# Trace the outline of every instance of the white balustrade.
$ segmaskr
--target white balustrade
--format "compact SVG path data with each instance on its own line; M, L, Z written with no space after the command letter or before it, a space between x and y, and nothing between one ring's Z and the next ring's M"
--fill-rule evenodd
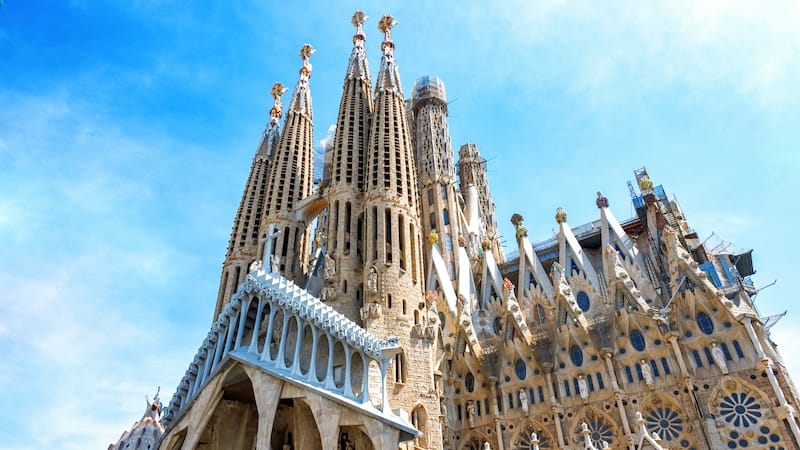
M379 339L280 275L261 270L250 274L218 317L186 372L164 415L163 424L168 427L190 404L204 385L232 355L249 362L277 376L315 387L328 395L342 397L368 408L375 408L369 400L373 397L381 400L381 411L385 411L388 398L386 390L386 369L393 356L400 349L397 338ZM369 390L369 366L372 361L377 362L382 378L380 395L371 396ZM321 381L317 375L321 361L320 342L323 338L327 341L324 375ZM272 340L277 326L281 327L274 359L272 348ZM355 370L361 370L360 391L354 390L352 377L357 375ZM292 348L289 340L289 325L292 321L297 327ZM255 317L248 322L251 306L255 309ZM308 367L303 374L301 359L308 362ZM304 350L310 350L310 360L306 360L303 355ZM354 359L363 365L360 369L353 368ZM307 347L309 330L311 347L304 349L304 339ZM343 378L339 386L336 381L337 372ZM259 333L267 319L266 333ZM342 361L342 367L335 366L334 361ZM286 356L291 356L291 363L287 364Z

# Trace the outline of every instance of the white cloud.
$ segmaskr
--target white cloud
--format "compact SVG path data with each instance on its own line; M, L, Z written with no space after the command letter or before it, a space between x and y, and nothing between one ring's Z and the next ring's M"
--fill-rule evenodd
M71 99L68 93L18 97L0 90L0 134L4 135L5 174L0 179L0 242L4 248L0 264L0 352L5 359L0 371L0 385L16 387L12 390L0 390L0 404L17 404L17 413L0 430L0 449L44 448L81 449L106 447L143 412L142 396L163 385L162 399L167 401L202 337L184 331L185 324L168 313L193 293L193 286L179 286L177 273L190 274L195 263L185 258L180 239L190 240L192 230L171 230L194 215L186 204L193 193L165 198L165 186L184 181L175 177L164 179L158 173L178 167L179 155L171 155L171 143L156 136L129 138L120 132L116 120ZM159 210L157 202L174 202L170 217L148 217ZM182 239L169 238L172 232ZM156 156L160 165L153 169ZM42 422L49 424L43 433Z
M335 136L336 128L335 124L331 124L327 129L326 136L319 141L319 146L324 150L332 140Z
M698 95L711 88L733 92L760 108L779 108L796 97L785 94L799 92L795 81L800 75L800 41L795 25L800 22L800 4L791 1L773 2L768 4L734 1L716 1L704 2L682 1L647 3L633 1L606 3L527 2L519 1L499 7L491 18L486 15L485 5L467 7L459 31L468 34L470 42L469 51L477 54L468 60L493 62L472 72L478 77L490 77L496 84L508 79L525 84L545 79L563 84L578 97L605 102L622 97L632 89L659 91L676 86L687 86L692 94ZM441 55L464 63L464 52L455 50Z

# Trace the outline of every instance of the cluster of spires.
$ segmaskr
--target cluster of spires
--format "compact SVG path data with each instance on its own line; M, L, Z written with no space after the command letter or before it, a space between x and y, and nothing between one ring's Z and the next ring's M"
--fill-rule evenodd
M312 197L314 187L313 170L314 165L313 114L310 80L312 73L311 57L315 51L312 45L304 44L298 53L303 63L299 70L299 77L286 110L281 99L288 89L279 82L274 84L271 90L273 101L268 122L260 144L233 228L214 316L218 314L249 271L251 263L276 265L284 276L302 286L310 271L308 257L312 244L308 225L315 215L326 208L328 199L316 202L311 215L302 210L305 201ZM381 45L382 57L374 96L384 93L403 98L398 68L394 60L394 44L390 31L397 23L391 15L384 15L377 26L385 36ZM348 66L346 79L361 80L371 87L369 70L364 47L366 39L364 24L369 17L359 9L352 17L351 22L356 29L353 39L353 51ZM359 146L359 154L349 156L358 166L353 181L361 187L368 169L366 148L368 143L366 139ZM363 92L366 117L371 115L373 107L371 92ZM279 122L286 112L283 130ZM404 185L416 184L416 180L407 180ZM369 135L372 130L364 129L360 134ZM318 192L316 197L321 198L324 193Z

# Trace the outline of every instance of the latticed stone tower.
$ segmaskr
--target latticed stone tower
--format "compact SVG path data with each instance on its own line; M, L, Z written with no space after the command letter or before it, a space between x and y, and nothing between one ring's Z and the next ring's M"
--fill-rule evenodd
M286 90L281 83L275 83L271 93L275 101L270 111L270 119L266 127L251 166L247 182L235 217L222 272L219 290L213 318L216 318L222 308L247 274L250 264L255 260L259 250L259 227L262 220L266 198L266 189L271 158L280 135L280 120L282 113L281 97Z
M412 136L416 153L416 160L418 171L422 228L424 237L435 231L442 246L442 256L447 266L451 279L455 278L458 261L454 252L461 234L458 218L458 206L455 182L456 177L454 159L447 120L446 93L444 83L436 77L425 76L417 80L413 88L411 102ZM430 260L429 247L426 246L425 258L426 266Z
M432 449L441 446L441 432L438 419L439 397L434 387L432 355L432 342L413 333L415 325L419 324L426 311L423 295L423 278L416 170L413 157L412 145L405 113L404 101L391 33L394 22L392 16L384 16L378 26L385 35L381 48L383 53L376 83L374 108L369 141L365 185L365 259L368 265L364 278L367 298L362 313L366 330L378 336L398 335L403 350L395 358L389 369L390 395L389 402L392 408L400 408L411 413L412 423L425 433L425 439ZM380 381L374 370L371 375L376 383Z
M266 240L263 258L264 263L276 266L283 275L301 286L308 269L308 258L310 239L310 232L307 225L295 217L294 209L301 200L310 196L313 188L313 119L311 95L309 81L312 69L309 59L314 50L307 44L301 48L300 55L303 60L299 80L296 86L288 109L285 127L276 147L272 167L269 173L266 209L261 231Z
M370 75L364 45L366 38L362 26L367 18L360 10L354 14L352 21L357 30L353 38L353 49L349 60L338 114L336 130L330 164L330 178L328 190L328 221L326 266L324 296L330 305L352 320L360 322L360 309L363 302L364 228L363 201L364 165L369 137L369 125L372 109L372 99Z
M501 262L505 259L502 245L499 241L499 236L495 211L495 207L489 187L486 172L486 160L481 156L477 145L469 143L463 145L459 151L459 175L462 194L466 197L470 197L468 191L474 187L479 210L484 228L481 233L490 241L491 249L497 260Z

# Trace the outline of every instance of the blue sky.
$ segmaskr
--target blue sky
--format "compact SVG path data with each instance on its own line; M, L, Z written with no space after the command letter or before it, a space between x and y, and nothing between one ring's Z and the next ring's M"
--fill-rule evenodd
M378 18L387 11L396 17L396 54L406 95L417 76L440 76L447 86L453 146L474 141L487 158L501 232L512 243L511 213L522 212L533 240L550 238L557 206L565 207L573 226L598 218L594 193L603 191L619 219L633 216L625 183L641 165L681 203L691 225L704 237L712 233L742 248L755 248L756 285L779 282L758 295L758 304L765 315L791 310L772 333L793 372L800 377L800 350L789 345L800 338L792 305L798 210L793 203L800 188L800 34L800 4L792 1L545 2L459 2L455 9L424 1L384 2L306 2L45 1L6 0L0 8L0 358L0 405L14 405L0 422L0 449L103 449L144 412L144 396L162 385L162 398L168 400L209 327L230 226L271 102L269 89L276 80L293 88L300 65L298 50L307 41L316 47L312 80L316 139L321 141L334 121L353 32L349 19L357 7L367 11L367 47L373 75L379 60Z

